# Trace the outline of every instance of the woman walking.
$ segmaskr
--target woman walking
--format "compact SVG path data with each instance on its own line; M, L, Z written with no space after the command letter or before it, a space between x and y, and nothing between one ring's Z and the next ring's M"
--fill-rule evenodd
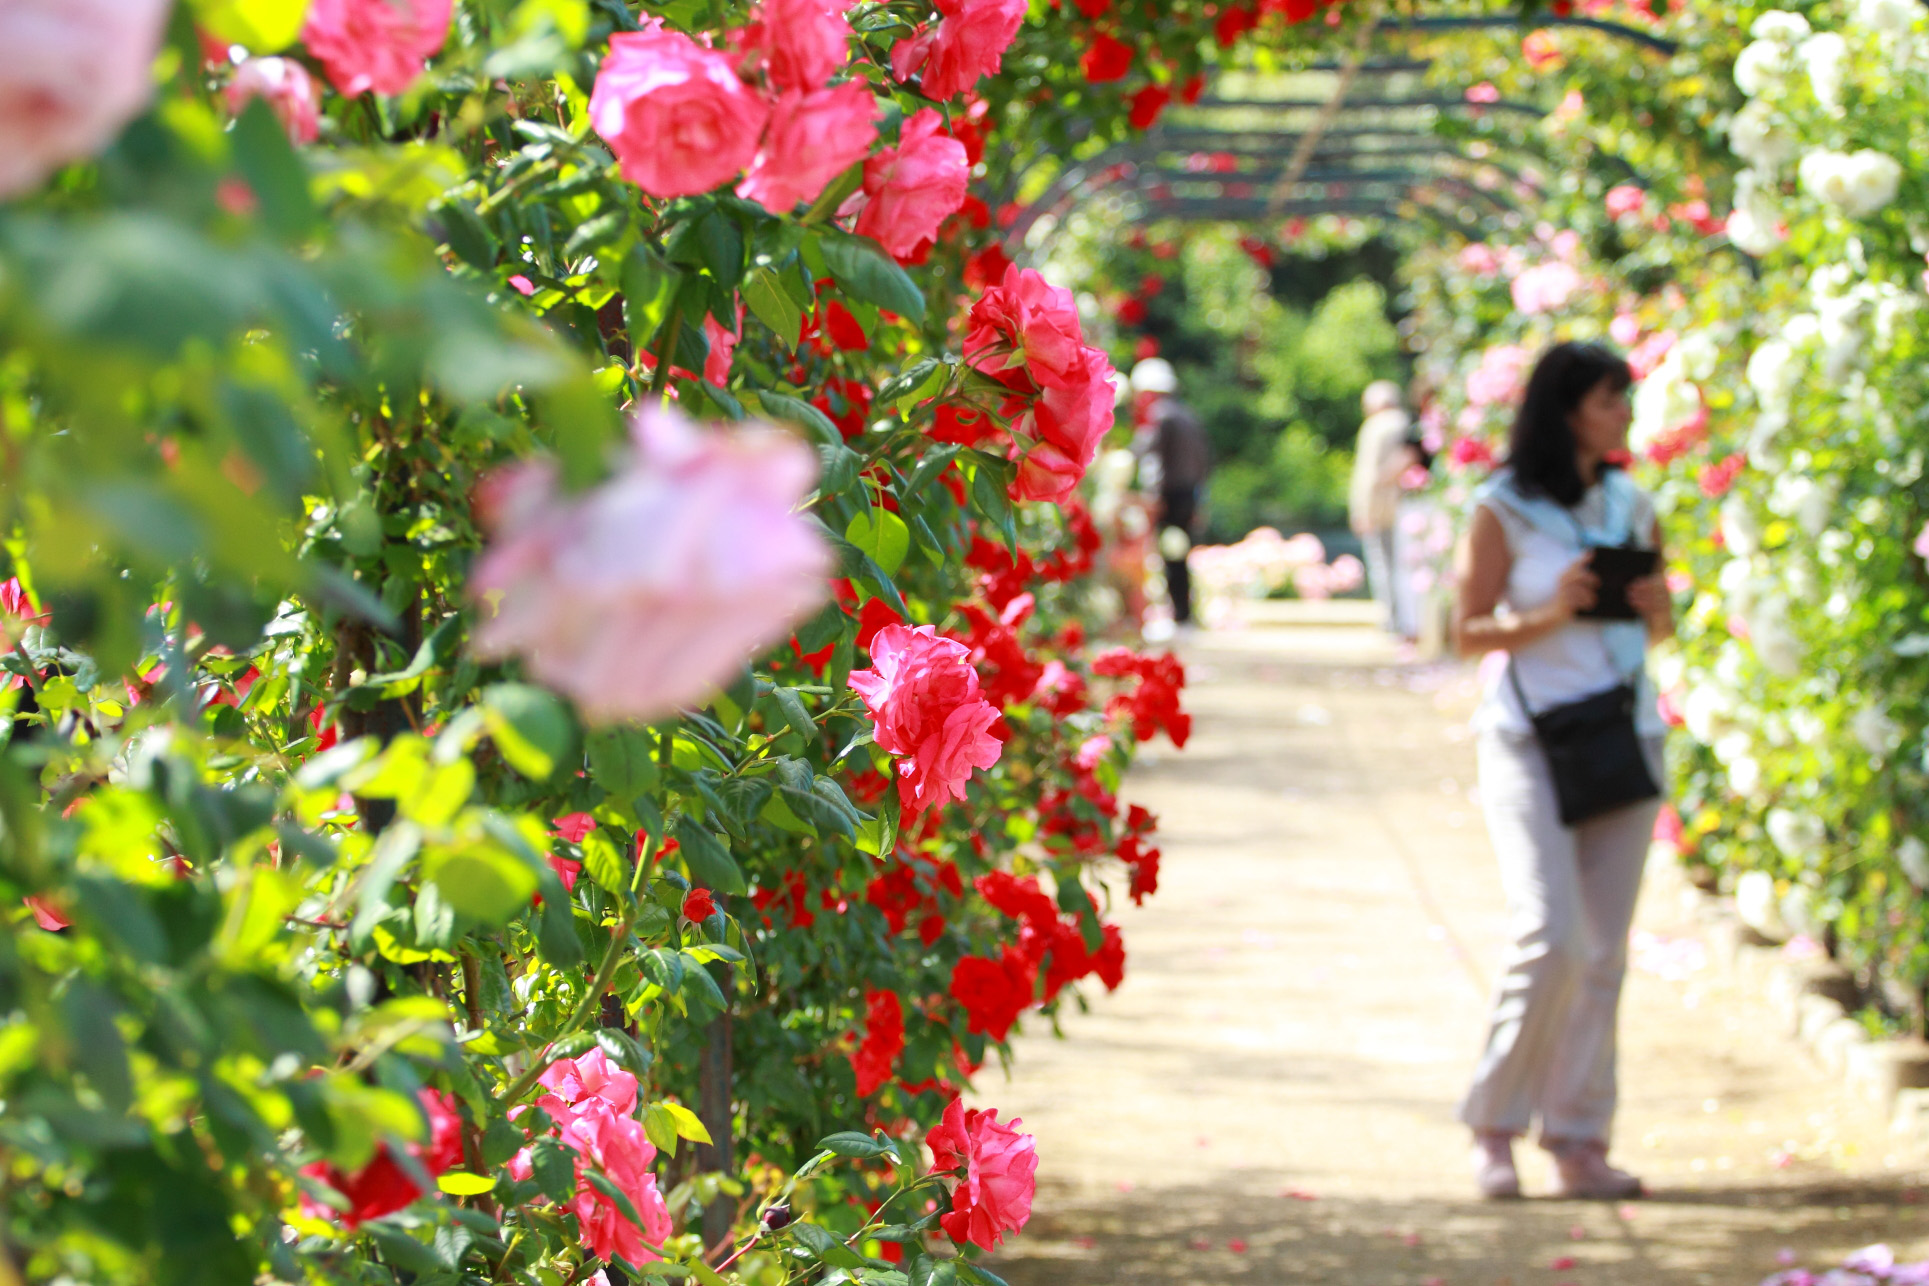
M1615 1030L1631 920L1663 782L1661 718L1645 670L1646 647L1673 634L1672 608L1660 568L1660 534L1652 500L1617 466L1626 449L1631 373L1623 359L1596 345L1563 343L1545 353L1531 374L1513 430L1507 462L1480 491L1459 560L1454 640L1462 655L1505 652L1508 665L1492 673L1476 719L1480 794L1509 906L1512 941L1493 1007L1486 1045L1460 1117L1475 1132L1475 1179L1485 1197L1520 1196L1513 1143L1538 1120L1540 1143L1554 1158L1557 1196L1613 1199L1640 1193L1640 1180L1606 1161L1616 1099Z

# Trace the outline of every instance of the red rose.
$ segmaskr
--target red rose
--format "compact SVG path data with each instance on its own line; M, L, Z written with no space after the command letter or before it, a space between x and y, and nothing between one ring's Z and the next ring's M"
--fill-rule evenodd
M696 886L688 892L682 904L681 911L684 918L694 923L706 922L717 910L712 894L709 890Z
M594 84L589 105L591 124L616 155L623 177L654 197L672 197L701 194L736 176L753 160L771 112L767 101L743 85L723 54L706 48L685 35L658 27L614 34Z
M1132 128L1140 130L1149 129L1155 124L1172 97L1171 91L1160 85L1148 85L1137 91L1130 100L1129 122Z
M852 30L840 6L821 0L762 0L752 21L742 34L739 44L755 60L761 60L770 85L777 90L806 92L821 89L846 62Z
M1085 381L1085 347L1075 299L1070 290L1052 285L1034 269L1008 267L1000 283L984 292L969 311L963 351L966 361L988 374L999 375L1021 367L1040 387L1068 388Z
M1113 82L1124 78L1131 69L1135 57L1132 48L1106 33L1095 33L1092 45L1085 52L1080 61L1081 71L1087 81L1093 84Z
M939 1219L946 1234L961 1245L967 1242L989 1251L997 1248L1005 1232L1020 1232L1029 1219L1035 1194L1038 1159L1034 1139L1011 1128L1022 1122L999 1123L996 1110L965 1110L956 1099L948 1106L940 1126L927 1136L937 1170L964 1168L964 1175L952 1194L952 1211Z
M822 302L822 328L837 348L846 351L864 352L870 348L870 342L861 325L844 304L837 300L832 299Z
M387 1144L381 1144L372 1160L353 1175L344 1175L337 1167L322 1161L303 1167L302 1173L331 1186L348 1200L349 1210L345 1213L305 1195L301 1198L302 1211L312 1217L337 1220L349 1231L368 1221L399 1211L431 1190L420 1187L395 1160ZM421 1090L417 1098L430 1126L427 1144L411 1142L405 1148L432 1178L462 1163L461 1121L452 1097L438 1090Z

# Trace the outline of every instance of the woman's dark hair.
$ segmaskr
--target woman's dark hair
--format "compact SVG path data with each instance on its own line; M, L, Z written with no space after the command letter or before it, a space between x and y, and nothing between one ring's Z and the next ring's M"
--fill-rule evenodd
M1569 417L1591 390L1606 381L1617 392L1627 389L1634 380L1628 362L1602 345L1564 341L1544 352L1531 373L1511 431L1508 459L1517 486L1525 493L1544 495L1567 507L1580 503L1587 486L1577 467L1576 445Z

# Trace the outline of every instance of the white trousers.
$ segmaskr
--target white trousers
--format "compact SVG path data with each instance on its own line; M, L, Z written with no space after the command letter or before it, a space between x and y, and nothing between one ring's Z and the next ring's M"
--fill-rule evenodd
M1607 1140L1616 1104L1616 1022L1627 959L1629 930L1660 799L1634 804L1570 828L1561 824L1546 757L1534 738L1488 732L1478 742L1479 789L1509 911L1512 940L1495 994L1486 1045L1459 1117L1474 1130L1524 1134L1538 1116L1542 1139ZM1644 742L1652 772L1665 782L1659 738Z

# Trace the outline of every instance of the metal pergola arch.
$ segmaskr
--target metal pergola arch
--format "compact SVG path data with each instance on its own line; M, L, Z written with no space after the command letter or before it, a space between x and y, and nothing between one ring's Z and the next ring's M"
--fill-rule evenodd
M1169 114L1167 120L1140 136L1065 168L1013 219L1004 249L1017 262L1030 258L1034 231L1106 196L1124 196L1143 219L1247 220L1318 213L1422 214L1460 226L1479 221L1477 212L1519 216L1513 195L1527 179L1527 165L1510 163L1523 152L1495 139L1478 155L1435 133L1434 126L1443 115L1541 118L1545 111L1535 104L1504 100L1481 102L1431 89L1402 95L1398 80L1422 75L1431 64L1412 58L1359 59L1350 64L1318 62L1281 77L1282 92L1215 92ZM1676 43L1626 24L1592 17L1540 15L1527 24L1512 14L1381 19L1375 33L1410 34L1512 26L1583 28L1633 43L1648 52L1672 56ZM1333 97L1307 97L1292 86L1310 73L1341 72ZM1381 86L1357 98L1347 92L1355 76L1373 77Z

